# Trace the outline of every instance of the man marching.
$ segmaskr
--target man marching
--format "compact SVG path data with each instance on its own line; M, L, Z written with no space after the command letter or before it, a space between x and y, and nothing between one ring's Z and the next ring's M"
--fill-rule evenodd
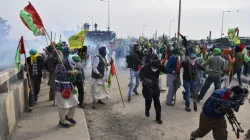
M99 54L95 56L92 67L92 71L91 78L92 76L91 89L93 101L93 109L97 108L96 107L96 101L101 104L105 104L104 103L101 99L109 98L109 96L105 86L106 76L107 67L111 64L113 63L113 59L111 57L110 63L107 63L106 57L107 51L106 53L106 48L107 47L103 46L99 48Z
M163 66L162 66L160 61L156 55L152 58L152 61L148 64L147 64L140 70L139 77L143 84L142 83L143 88L142 90L143 96L145 99L145 113L146 117L148 117L150 116L149 111L151 107L152 99L154 100L154 105L156 113L156 119L157 123L161 124L163 123L161 119L161 107L159 98L160 96L159 82L159 78L160 72L167 73L167 69Z

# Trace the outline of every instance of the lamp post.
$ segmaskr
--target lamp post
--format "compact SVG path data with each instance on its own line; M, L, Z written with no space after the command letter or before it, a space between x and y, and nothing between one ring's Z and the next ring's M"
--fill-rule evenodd
M92 19L92 26L91 24L92 28L92 32L93 30L93 17L89 16L88 17Z
M143 29L142 36L144 36L144 28L148 25L143 25Z
M108 4L108 32L110 29L110 2L107 0L101 0L101 1L109 3Z
M170 20L169 31L169 39L171 39L170 35L171 33L171 22L175 20Z
M222 39L223 33L224 21L224 16L225 12L229 12L228 13L232 11L223 11L222 19L222 23L221 36ZM239 10L236 11L239 12Z
M179 0L179 10L178 23L178 28L177 35L178 33L177 38L177 47L179 47L179 39L180 27L181 13L181 0Z
M223 35L223 31L224 21L224 13L227 12L232 12L230 11L223 11L222 19L222 23L221 34L221 39Z

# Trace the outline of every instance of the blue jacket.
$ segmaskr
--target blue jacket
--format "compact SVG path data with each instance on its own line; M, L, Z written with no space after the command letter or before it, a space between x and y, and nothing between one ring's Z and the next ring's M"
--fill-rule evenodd
M175 56L171 56L168 61L166 66L169 74L172 74L174 72L172 71L176 71L177 59L177 57Z
M216 108L214 104L214 100L212 99L211 98L211 97L219 99L226 100L228 99L230 93L229 89L225 89L226 88L222 89L219 89L214 91L213 93L204 104L203 109L203 113L207 116L211 118L221 118L226 114L222 114L215 112L215 110Z

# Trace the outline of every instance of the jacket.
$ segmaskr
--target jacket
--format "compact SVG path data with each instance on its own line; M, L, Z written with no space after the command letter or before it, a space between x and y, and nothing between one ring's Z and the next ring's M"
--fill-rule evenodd
M145 64L147 65L143 66L141 70L140 69L139 77L141 81L145 80L145 78L149 79L153 81L153 85L158 85L159 83L159 78L160 72L162 72L166 74L167 73L167 69L163 66L161 65L159 69L155 72L152 71L151 66L150 64Z
M176 71L177 59L179 59L175 56L171 56L168 61L166 66L168 71L167 73L169 74L173 74L174 71Z
M188 60L184 60L181 64L181 67L183 67L183 80L187 80L189 81L191 80L190 73L191 73L192 77L192 81L195 81L196 80L197 70L198 69L206 70L200 65L201 64L195 63L193 66ZM191 69L191 72L190 71Z
M44 68L44 61L42 57L40 56L39 56L35 59L37 60L37 64L38 76L41 76L42 78L42 73L44 72L42 72ZM29 67L29 71L31 75L32 73L32 69L33 71L31 63L31 59L29 56L27 59L27 63Z
M219 90L215 90L212 94L207 100L204 104L203 107L203 113L207 116L211 118L221 118L226 114L221 114L215 111L216 109L215 102L212 98L222 99L226 101L226 99L227 101L230 94L230 89L217 89Z
M201 65L204 67L207 67L208 66L209 70L212 70L208 72L208 75L211 76L220 76L222 75L225 68L225 62L222 58L221 56L214 56L210 58L207 61Z
M242 68L244 61L244 56L242 52L239 52L235 54L235 59L236 63L234 63L234 71L235 71Z
M140 53L132 53L131 56L131 60L133 63L131 69L131 70L135 71L139 71L140 70L139 67L141 67L142 63L142 54Z

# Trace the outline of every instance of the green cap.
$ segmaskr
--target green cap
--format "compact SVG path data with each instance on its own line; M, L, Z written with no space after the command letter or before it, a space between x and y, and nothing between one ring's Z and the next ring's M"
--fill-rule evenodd
M31 49L29 52L30 55L35 55L37 52L37 50L35 49Z
M219 55L221 55L221 50L218 48L214 48L213 53L214 56Z

